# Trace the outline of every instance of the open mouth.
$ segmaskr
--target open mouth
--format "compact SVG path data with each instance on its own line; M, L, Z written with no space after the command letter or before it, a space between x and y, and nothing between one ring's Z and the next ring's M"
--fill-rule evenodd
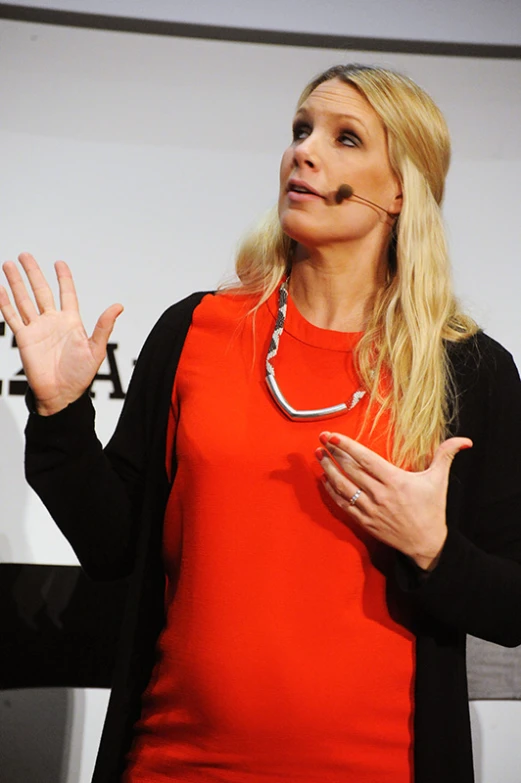
M318 197L322 197L321 194L306 184L305 183L297 182L290 181L287 188L288 192L298 193L310 195Z

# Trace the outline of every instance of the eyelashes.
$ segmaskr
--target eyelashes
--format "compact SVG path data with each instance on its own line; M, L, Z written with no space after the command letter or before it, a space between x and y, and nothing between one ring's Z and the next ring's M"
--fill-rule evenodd
M346 146L352 146L356 147L361 145L361 141L357 134L351 131L343 131L339 137L339 141Z
M299 122L294 124L292 128L292 137L293 141L300 141L307 137L311 132L312 130L309 124Z
M361 146L362 143L360 137L353 131L349 129L341 129L335 139L341 144L348 147L356 147ZM313 127L308 123L302 122L298 122L293 125L292 132L292 138L293 142L297 142L302 141L308 137L313 131Z

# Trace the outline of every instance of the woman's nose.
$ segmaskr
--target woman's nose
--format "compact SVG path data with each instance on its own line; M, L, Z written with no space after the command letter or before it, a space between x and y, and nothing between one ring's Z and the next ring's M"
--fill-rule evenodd
M294 161L297 166L306 166L314 169L319 166L319 154L316 140L310 135L294 146Z

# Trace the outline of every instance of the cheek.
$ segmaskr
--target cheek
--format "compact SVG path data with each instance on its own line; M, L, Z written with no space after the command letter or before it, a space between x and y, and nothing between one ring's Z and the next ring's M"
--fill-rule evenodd
M286 184L286 182L290 175L292 167L293 155L293 151L291 147L288 147L284 152L281 159L280 168L280 182L281 186Z
M382 198L391 198L395 193L399 192L399 186L390 166L386 160L375 160L368 172L368 181L374 189L380 193Z
M279 213L282 206L282 201L286 193L286 184L291 174L293 157L292 149L288 148L283 154L281 159L279 177L279 197L278 201L279 207Z

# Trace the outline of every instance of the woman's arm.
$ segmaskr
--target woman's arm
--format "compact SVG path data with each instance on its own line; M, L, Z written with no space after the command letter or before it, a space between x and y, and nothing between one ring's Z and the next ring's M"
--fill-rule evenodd
M204 294L197 294L169 308L154 327L140 353L116 430L105 451L96 437L94 426L95 415L87 389L99 364L92 365L89 373L82 365L88 364L89 341L82 327L70 272L62 263L57 266L62 308L56 311L49 288L34 259L23 257L22 261L35 294L36 307L32 302L14 265L8 265L6 270L17 309L11 305L5 288L0 290L0 308L23 348L24 367L32 390L29 400L31 411L26 430L26 476L73 547L84 568L93 578L112 579L124 576L131 572L146 489L160 505L166 497L169 487L165 466L166 429L173 379L193 310ZM59 403L51 410L50 401ZM120 306L115 306L114 317Z
M521 645L521 384L517 369L510 354L494 341L480 334L476 341L477 351L470 355L462 346L457 349L454 360L461 392L459 431L471 435L475 448L457 458L452 470L447 504L448 536L437 567L427 579L418 579L404 558L398 558L399 581L420 608L470 634L506 646Z
M26 429L25 471L28 482L38 495L73 548L80 562L91 577L110 579L126 576L131 571L134 557L133 544L142 495L142 482L140 466L127 460L125 471L119 471L104 452L95 432L95 412L87 392L79 399L52 416L42 416L34 412L30 413Z
M94 578L109 579L127 575L133 567L136 544L141 527L144 501L152 504L144 510L150 518L162 517L170 486L165 463L167 422L175 373L194 310L205 293L201 292L190 296L169 308L161 317L146 340L137 360L120 417L113 436L104 451L94 434L94 410L87 394L61 412L51 417L30 416L26 432L26 472L29 482L37 492L72 545L85 570Z
M340 506L378 538L398 550L398 584L407 592L420 610L467 633L509 646L521 644L521 384L513 361L504 349L482 335L479 339L479 353L468 354L463 347L458 352L463 355L460 370L460 433L471 437L475 448L457 458L452 470L447 504L447 482L451 459L465 442L458 438L443 443L429 469L418 473L401 471L364 447L339 435L330 447L330 433L324 435L330 457L321 455L330 492ZM348 504L357 486L363 490L354 507ZM431 545L431 559L423 560Z
M89 514L88 527L95 539L98 527L104 527L111 551L117 543L124 558L128 544L123 540L122 529L128 529L130 501L125 482L112 472L94 432L94 414L88 395L88 390L106 354L106 346L116 318L123 311L121 305L112 305L100 317L90 338L87 334L81 319L72 275L64 261L55 265L60 297L60 307L56 307L51 289L34 258L25 252L18 258L30 285L31 296L16 265L8 261L3 268L11 291L12 303L5 288L0 287L0 309L15 337L31 392L30 401L32 410L27 429L28 444L27 461L27 476L73 545L77 518ZM94 539L93 549L99 548L100 544Z

